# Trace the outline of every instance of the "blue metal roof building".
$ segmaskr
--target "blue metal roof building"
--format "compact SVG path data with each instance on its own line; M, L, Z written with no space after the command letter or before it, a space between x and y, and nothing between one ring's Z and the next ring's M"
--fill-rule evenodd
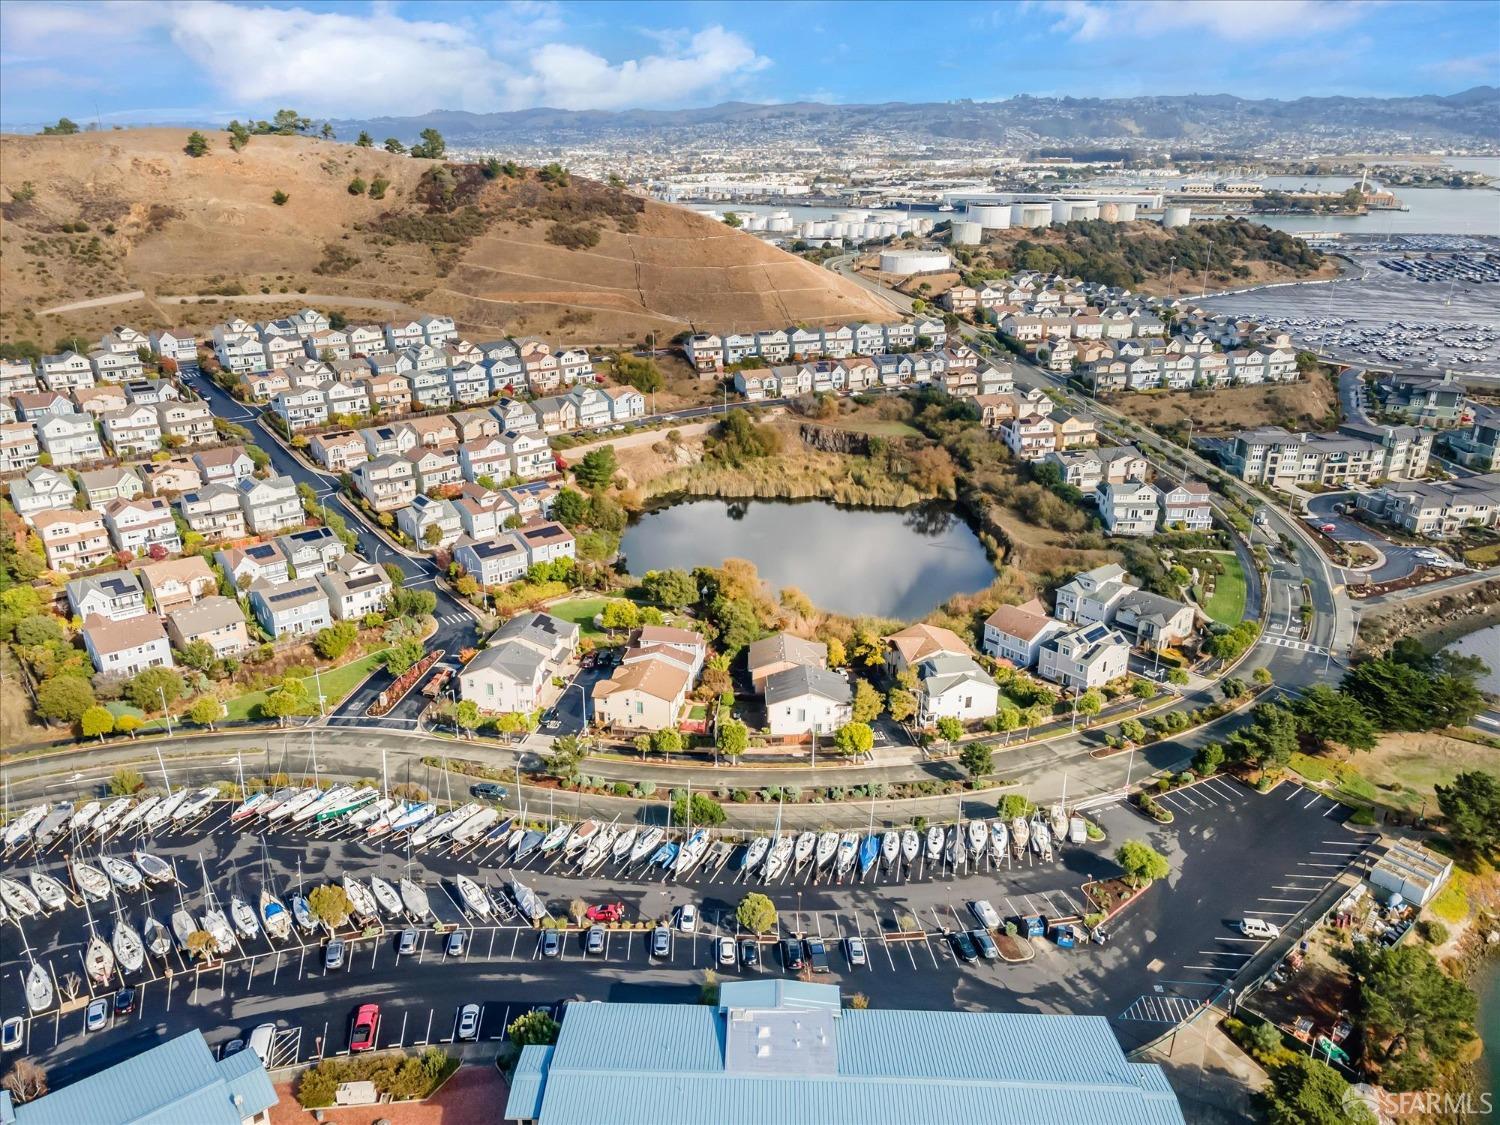
M230 1125L268 1120L262 1115L279 1100L265 1070L255 1052L246 1050L216 1061L201 1032L194 1030L41 1098L12 1109L16 1125Z
M615 1003L570 1005L557 1046L523 1049L504 1116L545 1125L657 1125L711 1121L719 1125L840 1125L949 1121L982 1122L1107 1121L1114 1125L1181 1125L1184 1117L1160 1068L1127 1061L1104 1018L1003 1013L841 1010L838 986L775 980L723 983L718 1007Z

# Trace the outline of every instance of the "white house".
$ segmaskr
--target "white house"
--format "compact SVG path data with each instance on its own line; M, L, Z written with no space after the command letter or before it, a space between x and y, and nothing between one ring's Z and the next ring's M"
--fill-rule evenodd
M1067 627L1047 614L1039 600L1033 600L1021 606L1008 605L999 607L984 622L982 647L985 652L998 660L1006 660L1018 669L1029 669L1035 666L1042 645Z
M850 721L852 712L852 693L848 680L844 675L811 665L795 665L771 674L765 681L764 694L770 733L776 737L793 737L814 733L828 735Z
M112 621L106 617L94 616L86 618L82 632L86 648L97 671L107 674L131 676L147 668L157 666L170 667L174 664L169 642L160 617L153 613L121 621Z
M1101 686L1124 675L1127 669L1129 646L1122 634L1102 621L1068 630L1054 637L1041 647L1037 669L1041 676L1072 691L1082 691Z

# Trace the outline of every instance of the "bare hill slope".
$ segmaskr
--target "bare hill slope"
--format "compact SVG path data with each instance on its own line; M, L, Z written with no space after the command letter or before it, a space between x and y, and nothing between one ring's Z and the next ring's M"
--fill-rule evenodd
M70 332L89 333L115 323L204 327L235 313L258 319L322 296L335 298L348 315L390 316L397 310L447 312L476 335L522 332L590 343L619 343L696 328L751 328L839 320L889 320L895 313L862 287L701 215L587 181L541 177L533 170L487 178L477 166L448 165L302 137L258 136L236 154L223 133L210 135L211 152L196 159L183 152L187 130L143 129L60 137L0 136L0 339L31 339L46 346ZM144 296L61 312L43 310L137 291ZM388 182L382 198L369 196L378 178Z

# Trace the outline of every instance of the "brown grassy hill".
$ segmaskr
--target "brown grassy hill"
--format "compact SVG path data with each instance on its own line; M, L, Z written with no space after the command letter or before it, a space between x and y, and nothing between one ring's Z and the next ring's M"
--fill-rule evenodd
M0 340L30 339L46 346L71 332L91 333L117 323L203 327L235 314L258 319L307 303L339 306L348 316L387 317L405 311L447 312L478 336L520 332L589 343L619 343L696 328L750 328L835 320L888 319L895 314L860 286L703 216L588 181L544 182L534 170L488 180L476 166L448 165L302 137L257 137L236 154L223 133L210 135L211 152L197 159L183 152L187 130L145 129L56 137L0 136ZM348 190L354 178L390 181L382 200ZM134 291L142 298L56 312L42 311Z

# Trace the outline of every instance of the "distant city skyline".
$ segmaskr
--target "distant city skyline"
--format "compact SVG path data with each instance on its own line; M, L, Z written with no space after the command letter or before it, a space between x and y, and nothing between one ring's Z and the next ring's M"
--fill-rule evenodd
M1364 2L1360 0L1020 0L1010 3L679 2L513 0L504 3L154 2L123 0L112 3L11 1L0 7L0 103L6 128L23 129L66 115L82 123L211 122L270 114L283 105L322 119L405 116L443 109L483 112L538 107L611 110L705 106L725 101L862 103L1001 99L1017 95L1111 97L1198 93L1277 98L1446 94L1500 81L1500 1Z

